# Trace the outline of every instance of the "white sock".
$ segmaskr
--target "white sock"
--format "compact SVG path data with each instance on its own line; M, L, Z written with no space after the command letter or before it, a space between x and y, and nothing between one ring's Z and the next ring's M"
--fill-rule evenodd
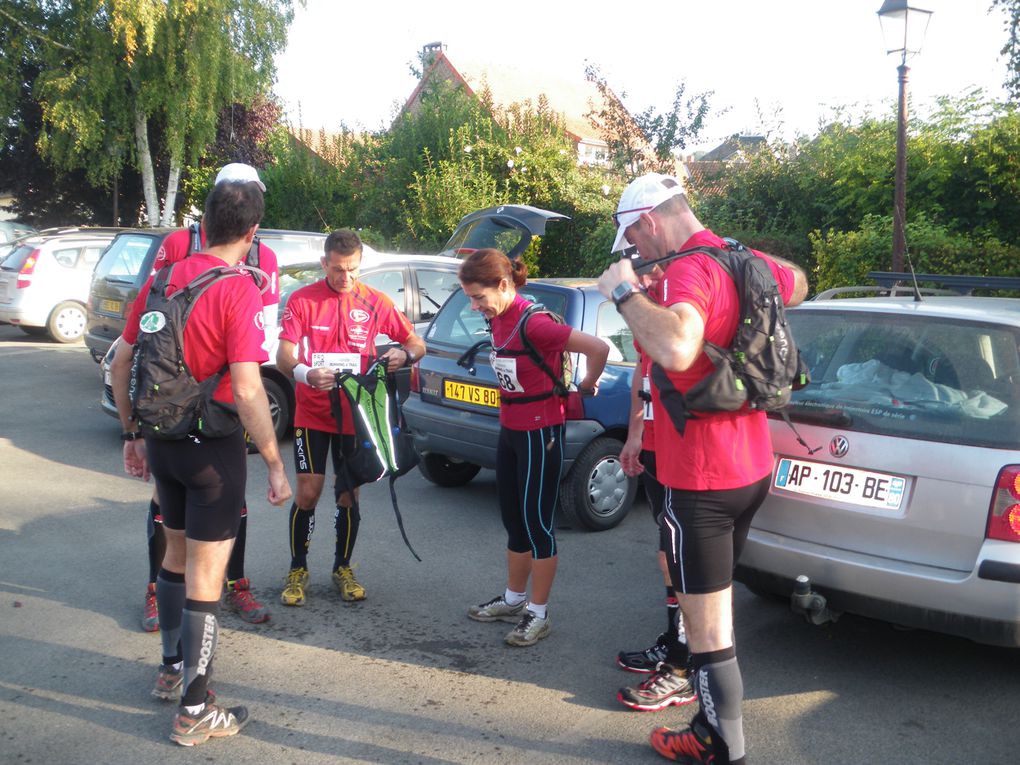
M527 596L526 592L516 592L506 588L504 595L504 599L507 604L511 606L515 606L525 601Z
M184 706L189 715L196 715L203 711L205 707L204 701L202 704L196 705Z
M540 605L528 602L527 609L538 617L543 619L547 618L547 604L542 604Z

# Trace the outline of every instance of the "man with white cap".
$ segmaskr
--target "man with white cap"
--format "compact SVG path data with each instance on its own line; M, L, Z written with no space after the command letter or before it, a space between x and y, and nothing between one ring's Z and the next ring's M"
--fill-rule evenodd
M269 609L256 599L244 570L246 543L247 508L246 503L242 508L241 522L227 568L227 585L224 605L246 622L254 624L263 623L272 618ZM165 537L158 500L155 493L150 501L148 527L149 577L142 620L143 631L154 632L160 630L158 607L156 600L156 582L165 549ZM268 287L262 294L264 324L267 341L275 339L278 316L279 290L277 257L271 248L256 239L257 247L253 246L244 260L246 264L264 271L268 277ZM183 228L173 232L164 239L154 261L154 272L181 260L205 245L205 230L200 225L196 232L189 228ZM215 179L214 186L227 182L253 183L264 193L267 189L253 166L242 163L229 163L221 168Z
M651 746L666 758L685 763L745 763L741 707L743 688L734 645L732 606L732 574L754 514L768 492L772 465L772 447L765 413L745 408L734 412L699 413L680 434L667 417L658 419L654 432L658 479L665 486L661 523L672 544L667 552L668 569L683 613L700 709L686 730L659 728L651 733ZM612 298L645 353L663 369L674 387L684 393L714 369L703 349L705 341L729 348L739 320L739 298L730 274L708 254L693 254L670 261L663 271L655 268L651 277L638 277L629 258L613 264L599 279L600 292ZM726 248L725 241L703 226L691 210L681 180L652 172L629 183L613 217L618 229L613 252L635 245L642 260L649 261L698 246ZM808 285L803 270L791 263L755 252L766 260L787 306L805 299ZM662 412L659 389L652 384L652 408ZM644 289L654 282L651 294Z

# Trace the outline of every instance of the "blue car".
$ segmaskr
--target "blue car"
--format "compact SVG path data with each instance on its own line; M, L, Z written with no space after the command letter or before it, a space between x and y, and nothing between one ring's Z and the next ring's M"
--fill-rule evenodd
M610 345L610 356L596 397L584 396L575 391L568 394L565 433L565 460L559 506L586 528L603 531L617 525L631 509L638 483L624 474L619 456L627 434L631 381L636 361L631 332L611 302L600 294L593 279L535 279L519 290L520 294L562 316L570 326L602 338ZM403 411L421 457L419 468L427 479L443 487L467 484L483 467L494 468L499 427L499 393L487 348L477 353L471 364L458 365L458 359L477 342L490 337L483 315L471 310L469 298L460 290L451 295L424 334L429 353L412 369L411 392ZM583 356L573 355L574 384L584 378Z

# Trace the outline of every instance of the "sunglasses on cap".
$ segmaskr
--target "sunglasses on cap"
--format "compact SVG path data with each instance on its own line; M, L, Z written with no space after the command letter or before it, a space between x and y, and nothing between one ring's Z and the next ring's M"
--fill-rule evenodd
M619 216L635 212L643 212L653 210L654 206L647 206L626 210L618 211L612 214L612 219L617 229L620 225Z

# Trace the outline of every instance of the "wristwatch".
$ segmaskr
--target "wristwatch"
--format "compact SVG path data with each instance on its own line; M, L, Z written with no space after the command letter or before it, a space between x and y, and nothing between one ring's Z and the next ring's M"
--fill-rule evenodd
M611 292L610 296L617 309L635 294L640 291L630 282L625 281L617 285Z
M138 440L142 438L142 433L139 431L130 432L122 433L120 437L122 441L126 442Z
M406 355L406 359L405 366L409 366L414 363L415 359L413 352L410 349L404 348L403 349Z

